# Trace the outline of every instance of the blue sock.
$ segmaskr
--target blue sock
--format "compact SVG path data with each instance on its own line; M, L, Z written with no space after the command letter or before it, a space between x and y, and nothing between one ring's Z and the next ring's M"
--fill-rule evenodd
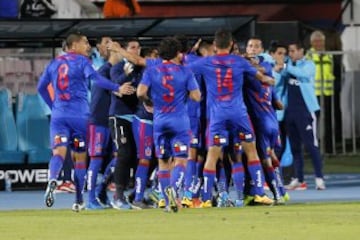
M87 173L87 183L88 197L88 201L91 202L95 202L96 200L96 195L95 195L97 176L99 171L101 167L102 162L102 158L100 157L91 157L89 167Z
M186 167L185 178L184 185L185 191L189 191L195 179L196 164L195 160L191 159L189 159L188 158Z
M275 199L280 199L280 191L278 187L275 173L274 168L271 166L266 168L266 173L268 180L269 187L271 190L273 194Z
M106 185L107 185L109 180L112 175L112 174L114 171L115 166L117 159L116 157L111 160L111 161L107 166L104 172L103 176L103 180L102 182Z
M232 177L238 200L239 200L243 199L244 177L244 170L243 166L241 162L237 162L232 165Z
M212 190L215 178L216 172L216 170L209 170L204 168L203 173L204 178L203 185L203 190L202 201L204 202L208 200L211 200L212 196Z
M50 159L49 166L49 180L57 180L58 178L63 165L64 159L59 155L55 155Z
M85 181L86 171L86 163L84 162L76 162L75 165L75 177L76 195L76 203L82 203L83 201L83 193Z
M277 168L274 168L275 173L278 187L279 187L279 189L281 196L284 196L286 193L286 191L284 187L282 174L281 173L280 167L275 167Z
M149 162L145 163L140 163L137 168L135 176L135 184L136 182L135 189L135 201L138 202L142 201L144 197L144 193L146 185L147 178L149 167Z
M165 199L167 206L169 203L169 201L165 193L165 189L169 186L170 186L170 171L168 170L159 170L157 174L161 189L161 193L162 193Z
M222 166L220 166L219 171L219 177L217 183L218 192L220 193L221 192L226 192L227 190L227 181L224 167Z
M170 185L174 188L175 192L178 192L179 188L183 185L184 176L185 172L185 166L181 164L176 164L171 173Z
M196 189L198 190L193 192L193 198L199 198L200 196L200 187L203 169L203 162L198 162L200 161L196 162L195 181L194 180L195 184L194 185ZM196 190L195 188L194 190Z
M248 167L251 178L251 179L254 183L254 185L253 186L255 195L259 195L262 196L265 194L263 186L264 182L264 176L263 174L261 165L259 160L255 160L257 161L248 162Z

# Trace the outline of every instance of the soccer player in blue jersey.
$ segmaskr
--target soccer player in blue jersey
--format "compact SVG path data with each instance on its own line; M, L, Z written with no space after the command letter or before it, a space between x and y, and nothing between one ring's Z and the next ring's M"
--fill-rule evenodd
M283 108L282 104L278 98L273 87L255 80L253 76L245 77L244 86L244 99L248 109L248 111L255 129L257 149L265 171L265 178L274 196L275 203L279 204L283 204L284 200L281 195L279 186L283 182L279 183L273 166L271 157L278 139L279 129L275 111L273 104L278 108ZM264 60L260 55L263 51L261 38L253 37L248 40L246 49L247 57L250 58L254 66L263 68L267 76L272 76L272 67L270 63L264 61Z
M66 40L69 51L65 54L54 59L47 67L40 78L38 85L38 91L48 105L52 110L52 116L50 124L50 136L53 149L53 155L49 164L49 180L45 195L45 204L50 208L54 203L54 192L57 184L56 180L62 167L68 145L70 145L75 153L75 170L76 198L73 207L74 211L82 210L84 206L82 191L84 186L86 171L86 144L87 128L89 113L89 105L87 97L88 93L89 81L93 79L95 84L103 88L116 92L120 92L120 86L111 82L97 73L93 68L88 58L90 50L90 46L86 37L80 33L70 33ZM46 87L52 82L55 98L52 102Z
M291 189L303 190L307 189L307 185L304 181L304 175L303 171L304 163L302 145L304 144L311 158L315 172L315 183L317 191L326 189L323 178L322 165L322 159L319 151L318 142L316 134L317 122L315 112L321 110L315 95L314 85L315 71L315 65L313 61L304 58L304 47L299 43L289 44L289 56L291 60L287 65L285 69L285 73L287 82L286 88L285 107L285 122L290 142L291 150L294 160L296 176L287 187Z
M202 97L201 102L194 101L190 99L188 102L188 112L190 120L191 136L189 153L189 157L186 166L184 185L184 195L181 202L184 207L193 207L198 206L199 201L198 201L201 183L200 175L202 170L203 159L200 155L204 142L201 136L201 131L206 127L201 125L201 124L205 125L205 121L201 121L206 118L206 112L201 108L205 108L205 91L202 76L198 75L195 78L201 90ZM203 57L214 55L214 47L212 43L199 39L193 47L190 53L185 55L183 63L185 66L200 59ZM199 55L195 54L197 50L201 54Z
M167 206L167 210L177 211L176 194L176 190L180 187L178 179L183 175L188 155L190 136L190 126L186 103L189 97L196 101L200 101L201 94L199 88L193 75L188 69L181 65L181 60L183 56L181 52L181 45L177 39L173 38L166 38L160 42L159 52L160 56L163 60L163 63L148 69L144 73L143 78L137 89L137 95L147 105L153 105L154 111L154 140L159 166L158 176L162 191L166 197ZM169 161L172 156L174 159L174 165L170 178L170 163ZM151 101L148 95L149 90L151 93Z
M255 144L255 138L243 99L242 91L244 74L248 74L255 77L265 83L273 83L273 79L264 75L253 67L243 58L239 56L229 54L233 43L231 32L224 30L217 30L214 41L217 53L215 56L208 57L189 65L195 74L200 74L204 77L207 91L208 105L210 115L209 132L210 145L203 172L204 180L202 202L202 207L212 207L212 189L215 177L217 160L221 157L222 147L228 145L230 136L234 138L238 137L242 141L241 144L247 157L251 178L256 184L256 201L265 204L271 204L274 202L265 195L263 187L263 176L260 163ZM243 169L240 162L236 168ZM239 174L243 173L243 171L239 171Z

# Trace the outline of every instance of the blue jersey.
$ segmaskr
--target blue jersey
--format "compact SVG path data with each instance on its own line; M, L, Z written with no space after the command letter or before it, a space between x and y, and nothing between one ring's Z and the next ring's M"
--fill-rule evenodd
M277 123L275 111L272 105L273 101L278 99L276 96L273 86L268 85L262 83L253 76L247 76L246 74L244 84L244 92L243 90L246 105L247 105L249 115L253 121L260 121L266 116L270 116ZM260 66L264 67L266 71L265 74L272 77L272 68L270 64L265 62L261 62ZM275 99L272 98L275 97Z
M192 101L194 100L189 99L188 104L188 111L189 117L199 118L200 116L200 102ZM194 54L188 54L186 55L185 55L183 63L185 66L193 62L197 61L201 59L201 57ZM202 79L201 75L195 75L195 78L200 88Z
M241 109L246 111L246 107L243 100L242 90L243 84L243 75L248 73L251 77L255 75L257 71L250 63L243 58L239 56L227 54L219 54L214 56L206 57L189 65L195 74L201 74L204 78L207 91L207 103L210 110L211 114L215 112L221 113L223 109Z
M138 100L135 92L134 94L130 95L125 95L120 98L114 95L113 95L111 99L111 103L109 111L109 116L115 116L134 115L137 107ZM126 61L122 61L112 66L110 73L112 81L121 85L127 82L131 82L131 85L136 88L141 79L142 73L142 68L136 65L133 72L127 76L123 69Z
M99 87L95 85L92 85L91 90L90 113L89 123L106 127L108 126L108 117L109 109L111 98L111 93L109 93L109 91ZM98 73L103 76L109 79L110 79L110 70L112 66L111 64L107 62L99 68Z
M103 88L115 91L119 88L119 85L111 83L97 73L93 68L89 59L82 55L72 53L68 53L54 59L47 67L40 78L38 85L38 91L52 110L52 117L87 117L89 114L88 91L90 80L95 80L95 84ZM47 91L47 86L52 83L55 98L53 102L51 101L49 93Z
M154 119L171 118L181 118L188 115L187 112L186 102L188 98L188 92L199 88L194 77L190 70L181 65L175 64L169 61L164 61L163 63L151 68L145 70L141 83L149 87L150 89L154 107Z

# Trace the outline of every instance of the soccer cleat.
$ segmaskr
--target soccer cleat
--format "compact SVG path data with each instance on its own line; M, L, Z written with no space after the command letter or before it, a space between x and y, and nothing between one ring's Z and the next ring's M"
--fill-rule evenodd
M175 190L171 187L170 186L165 189L165 193L168 198L169 202L169 206L172 211L176 213L178 211L178 207L176 199L176 195Z
M54 192L57 186L57 184L56 180L50 180L48 183L46 191L44 197L45 203L47 207L52 207L55 201L55 192Z
M254 196L249 195L245 195L244 197L243 204L245 206L253 205L254 203Z
M166 203L165 199L160 199L157 204L158 206L158 208L165 208L166 207Z
M271 199L265 195L262 196L256 195L254 197L254 204L259 205L272 205L274 204L274 200Z
M212 206L212 201L210 200L208 200L204 202L201 202L200 207L201 208L211 208Z
M244 205L244 201L242 200L237 199L239 200L235 200L234 205L234 207L243 207Z
M193 208L200 208L201 202L202 201L198 198L193 198L192 200L193 204L192 202Z
M286 202L284 198L282 197L278 198L280 199L275 199L274 201L274 205L285 205Z
M316 191L317 190L325 190L326 188L325 183L323 179L324 178L315 178Z
M224 191L225 192L220 192L218 197L217 198L217 207L230 207L232 206L231 202L229 198L229 194L228 193Z
M79 212L85 209L85 204L83 203L74 203L72 206L72 211L77 212Z
M133 201L131 204L132 209L139 210L146 209L150 209L151 207L147 205L147 204L141 201Z
M74 184L70 181L64 181L62 184L58 185L55 191L57 193L63 193L65 192L70 193L74 193L76 192L76 188Z
M183 197L181 201L181 205L185 208L193 208L193 203L192 199L186 198L188 197Z
M158 190L154 189L149 193L148 197L155 203L158 203L160 200L164 198L162 193L160 192L162 191L156 191Z
M128 210L132 209L131 205L125 200L122 200L119 199L112 201L111 204L114 209L123 210Z
M297 178L293 178L289 184L285 186L285 189L290 190L306 190L307 188L307 183L305 182L299 182Z
M290 197L289 193L286 192L283 197L284 201L286 202L290 201L291 198Z
M97 201L93 201L95 202L88 202L88 204L86 206L86 210L101 210L105 208Z

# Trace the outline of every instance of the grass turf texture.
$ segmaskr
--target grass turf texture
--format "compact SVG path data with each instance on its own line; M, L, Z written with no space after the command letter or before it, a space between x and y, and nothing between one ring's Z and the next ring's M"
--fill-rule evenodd
M316 240L345 239L359 239L360 235L360 203L293 204L285 206L232 208L192 209L180 209L179 213L165 213L158 209L135 211L119 211L115 210L85 211L76 214L70 210L52 210L0 211L0 227L1 239L37 240L42 239L80 240L105 239L137 239L141 240L152 239L160 240L191 239L203 239L207 240L214 239L245 239L250 240L255 239L297 240L312 239Z

